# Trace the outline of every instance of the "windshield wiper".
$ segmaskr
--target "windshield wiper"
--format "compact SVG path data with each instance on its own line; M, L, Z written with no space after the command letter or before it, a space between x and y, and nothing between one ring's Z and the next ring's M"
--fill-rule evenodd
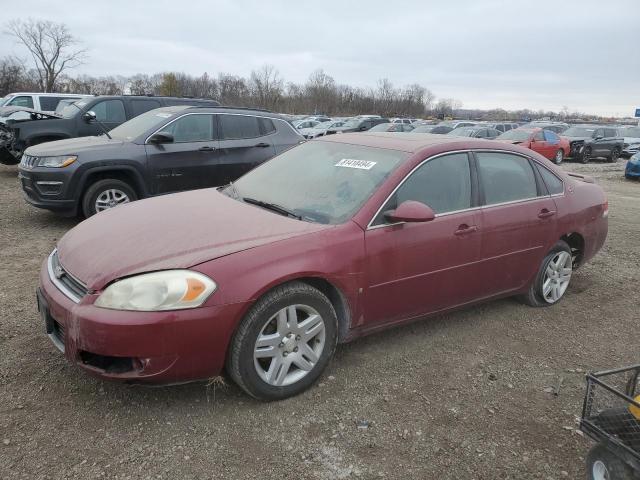
M248 197L243 197L242 200L247 203L262 207L263 208L268 209L285 216L294 218L301 221L303 217L286 208L276 204L263 201Z

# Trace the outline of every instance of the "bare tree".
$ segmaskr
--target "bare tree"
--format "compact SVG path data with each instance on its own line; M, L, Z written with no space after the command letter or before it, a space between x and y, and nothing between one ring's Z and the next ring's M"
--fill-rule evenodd
M251 72L248 84L248 88L259 106L268 109L275 109L283 93L284 83L279 74L278 70L271 65L263 65L258 71L254 70Z
M40 87L45 92L49 92L54 89L57 78L66 70L76 67L82 63L86 54L86 50L82 48L76 48L78 41L69 31L65 24L44 20L27 19L29 20L15 20L8 23L8 34L14 37L20 43L27 48L32 57L39 76Z

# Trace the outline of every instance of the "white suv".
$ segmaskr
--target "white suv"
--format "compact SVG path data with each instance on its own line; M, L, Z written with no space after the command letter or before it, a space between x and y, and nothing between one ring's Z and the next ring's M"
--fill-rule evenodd
M64 99L78 99L92 95L55 93L41 93L19 92L9 94L0 100L0 107L22 107L44 112L49 113L54 113L59 102Z

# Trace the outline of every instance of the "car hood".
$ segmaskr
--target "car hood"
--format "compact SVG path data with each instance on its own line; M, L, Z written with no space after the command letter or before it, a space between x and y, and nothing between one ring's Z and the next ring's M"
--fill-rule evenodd
M334 131L347 132L357 131L358 129L358 127L346 127L342 126L344 127L335 127L328 130Z
M499 139L493 139L495 140L504 143L516 145L529 142L527 141L529 140L517 140Z
M105 147L118 147L124 144L123 140L114 139L110 139L105 135L99 136L81 137L54 141L36 145L28 148L24 153L34 156L47 156L64 155L79 154L83 152Z
M96 214L69 231L60 241L57 248L61 265L91 290L99 290L115 279L143 272L190 267L217 258L285 239L326 229L332 226L295 220L231 198L214 189L202 189L138 201Z
M61 118L61 116L51 112L42 111L26 107L10 106L0 107L0 117L5 117L17 112L24 112L32 114L36 114L52 118Z
M327 129L321 128L323 129L315 128L303 128L305 129L301 129L298 131L302 134L312 134L324 132Z

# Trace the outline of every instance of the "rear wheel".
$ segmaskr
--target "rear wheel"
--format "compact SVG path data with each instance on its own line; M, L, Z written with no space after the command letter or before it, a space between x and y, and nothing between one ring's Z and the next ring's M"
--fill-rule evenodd
M590 148L586 146L581 156L581 162L584 164L588 164L591 159L591 157L592 153Z
M564 158L564 151L561 149L559 149L556 153L554 157L554 163L558 165L561 164Z
M82 211L87 218L101 211L113 208L119 205L131 202L137 200L137 195L131 186L123 181L115 179L103 179L92 184L86 191L82 200Z
M564 295L569 285L571 278L573 261L570 247L567 243L559 240L544 258L537 274L530 286L528 292L520 297L521 302L534 307L541 307L550 306L560 301Z
M590 480L632 480L636 477L633 471L630 467L601 444L598 444L591 449L588 454L586 459L587 477Z
M611 153L609 157L608 156L608 161L611 163L615 163L619 157L620 156L620 152L618 148L614 148Z
M335 349L337 338L337 318L334 308L326 296L314 287L302 282L293 282L276 288L261 298L244 318L233 337L229 352L227 367L228 372L235 382L250 395L261 400L280 400L298 394L310 387L317 379L325 368Z

